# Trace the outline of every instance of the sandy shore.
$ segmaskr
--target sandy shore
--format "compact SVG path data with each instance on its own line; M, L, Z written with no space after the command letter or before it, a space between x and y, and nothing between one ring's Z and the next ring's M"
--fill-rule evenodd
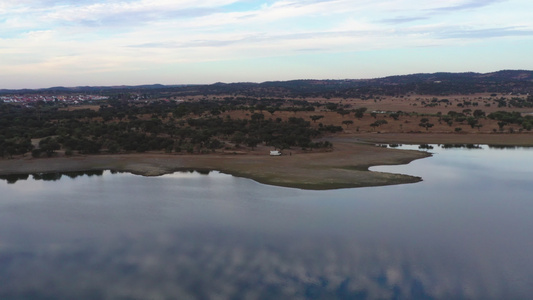
M219 154L197 155L153 154L103 155L47 158L36 159L28 157L0 161L0 175L98 170L110 169L148 176L156 176L186 169L209 170L216 170L236 176L249 178L259 182L272 185L316 190L388 185L419 182L422 178L404 175L374 172L368 171L368 167L375 165L404 164L416 159L427 157L429 155L423 152L388 149L362 144L352 137L337 138L334 150L330 152L302 153L285 151L285 155L276 157L269 156L268 151L258 150L245 154Z
M413 160L430 156L425 152L390 149L375 146L371 143L464 143L533 146L533 135L489 134L480 135L436 134L362 134L360 135L339 135L327 139L334 143L334 149L330 152L315 152L305 153L287 150L283 156L274 157L268 156L268 148L261 148L245 154L223 154L189 155L142 153L144 154L105 155L44 158L36 159L28 157L16 159L0 160L0 175L99 170L117 170L147 176L156 176L186 169L207 170L216 170L236 176L249 178L265 184L314 190L377 186L419 182L421 178L412 176L368 171L368 167L378 165L406 164Z

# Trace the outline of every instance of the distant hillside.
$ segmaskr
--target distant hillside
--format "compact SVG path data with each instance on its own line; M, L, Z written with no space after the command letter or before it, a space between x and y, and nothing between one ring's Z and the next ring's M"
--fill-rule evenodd
M68 87L64 87L60 86L48 88L38 89L0 89L0 94L21 94L34 93L47 94L70 93L101 93L137 91L166 89L187 86L185 85L171 85L154 84L150 85L126 86L127 85L119 86L88 86Z
M227 95L234 95L260 97L359 97L368 97L376 95L387 95L396 96L408 94L440 95L461 94L469 94L482 92L499 93L511 93L524 94L533 92L533 71L521 70L505 70L491 73L442 73L402 75L371 79L321 80L303 80L277 81L258 83L217 83L209 85L152 85L130 86L100 87L79 87L71 88L59 87L37 90L0 90L0 93L91 93L111 94L134 92L156 96Z
M434 95L469 94L482 92L499 93L531 93L533 89L533 71L508 70L490 73L440 73L403 75L372 79L320 80L302 80L280 81L257 83L231 83L227 84L219 83L211 85L194 86L184 87L174 90L177 94L188 95L208 94L213 95L228 95L235 94L247 96L264 97L362 97L374 95L392 95L419 94Z

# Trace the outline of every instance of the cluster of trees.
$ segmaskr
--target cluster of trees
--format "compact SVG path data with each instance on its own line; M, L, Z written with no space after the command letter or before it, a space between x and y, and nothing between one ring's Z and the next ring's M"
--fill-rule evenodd
M529 108L533 107L533 97L532 99L530 95L528 98L524 99L518 97L514 97L509 100L508 106L511 107L515 107L520 108L529 107Z
M473 128L479 129L482 127L481 120L487 118L498 121L498 125L501 132L504 128L504 126L513 124L521 126L524 129L529 131L533 129L533 116L524 116L518 112L513 112L499 111L487 114L481 110L477 109L473 111L470 109L465 109L461 112L449 111L447 115L440 115L439 122L444 122L451 126L455 123L463 124L467 124ZM420 126L428 128L432 126L427 118L422 118L420 124Z
M479 129L483 126L480 122L481 119L485 118L485 112L478 109L473 111L470 109L463 109L462 112L449 111L447 115L441 115L439 119L439 123L443 121L451 127L455 122L461 124L467 123L472 128L477 128ZM421 124L420 126L425 127Z
M426 129L426 131L430 129L429 128L433 127L435 125L432 123L430 123L428 118L422 118L420 121L419 126L420 126Z
M503 130L504 126L511 124L514 124L522 126L522 128L529 131L533 128L533 116L529 115L530 116L523 116L518 112L512 112L499 111L492 113L490 113L487 117L496 121L497 119L500 130Z
M512 97L511 99L507 99L503 97L497 100L498 106L499 107L508 107L525 108L523 107L529 108L533 107L533 96L529 95L528 97L524 99L519 97Z
M380 127L382 125L388 124L388 121L387 121L383 119L379 119L369 125L373 128Z
M27 153L33 149L33 145L31 143L31 139L23 137L6 138L0 135L0 157L11 157L14 155L23 155Z
M295 147L307 149L332 147L330 143L312 141L324 133L342 131L342 127L322 124L316 129L312 127L310 122L301 118L291 117L286 120L273 117L274 112L280 110L299 109L310 110L311 105L305 101L287 102L272 99L264 102L246 98L240 99L231 98L223 101L204 101L179 103L175 101L156 101L145 104L135 104L120 100L114 99L100 106L99 110L82 109L70 111L60 109L53 105L41 105L31 108L0 103L0 155L6 157L31 152L34 157L52 156L60 149L64 150L66 155L72 155L75 151L84 154L92 154L104 151L111 153L152 151L204 153L224 148L235 149L242 147L256 148L260 143L280 149ZM229 116L222 117L220 113L238 109L248 112L247 118L234 119ZM31 139L41 139L37 148L32 146ZM268 118L263 112L270 112Z

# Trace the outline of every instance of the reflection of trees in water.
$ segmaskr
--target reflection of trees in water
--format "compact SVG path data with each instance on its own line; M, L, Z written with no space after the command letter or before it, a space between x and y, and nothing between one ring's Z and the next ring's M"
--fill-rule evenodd
M63 174L61 173L34 173L36 174L32 174L33 179L36 180L51 181L55 181L60 180Z
M483 149L483 146L476 144L443 144L440 146L444 149L458 148L471 149ZM524 149L529 149L533 147L522 146L504 145L494 145L488 144L490 145L487 145L489 149L501 149L505 150Z
M480 145L472 144L444 144L440 146L444 149L450 149L457 148L464 149L462 148L469 149L483 149Z
M92 176L102 176L105 170L93 170L91 171L86 171L64 172L38 173L32 173L31 175L34 180L52 181L56 181L61 179L63 175L68 177L74 179L78 177L85 176L91 177ZM8 184L13 184L20 180L27 180L31 174L13 174L11 175L0 175L0 179L6 180ZM118 172L111 171L113 174Z
M523 149L532 148L530 147L522 147L518 146L504 145L489 145L489 148L494 149L508 149L512 150L517 149Z
M74 179L78 177L86 176L90 177L95 176L102 176L105 170L94 170L92 171L80 171L64 172L42 173L22 174L4 175L0 175L0 180L6 180L8 184L13 184L20 180L26 180L29 178L30 174L34 180L53 181L59 180L64 176ZM179 173L197 173L201 175L209 175L212 170L206 169L184 169ZM110 170L109 173L113 174L125 173L120 171Z
M457 277L457 268L468 268L430 257L425 257L412 251L353 241L348 243L333 238L321 240L303 238L280 240L276 237L213 234L161 234L140 236L134 232L129 238L122 237L101 243L81 245L19 251L1 251L0 256L0 279L4 283L0 288L0 297L13 299L27 295L61 298L140 299L272 299L421 299L494 298L501 295L488 293L474 270L470 276Z
M184 168L186 169L182 169L174 173L181 173L185 174L188 173L190 174L197 173L201 175L208 175L210 174L212 170L208 169L196 168Z
M0 179L5 180L6 180L8 184L13 184L17 182L19 180L27 180L29 176L29 174L14 174L10 175L0 175Z

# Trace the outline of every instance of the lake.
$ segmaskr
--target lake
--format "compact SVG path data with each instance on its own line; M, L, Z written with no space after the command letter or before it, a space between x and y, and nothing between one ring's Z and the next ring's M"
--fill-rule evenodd
M433 144L432 157L415 161L408 165L372 167L372 170L409 174L422 177L423 181L417 184L325 191L310 191L270 186L220 173L181 172L157 177L145 177L124 173L101 172L12 176L0 181L0 299L529 299L533 293L533 148L498 149L482 146L477 149L440 147Z

